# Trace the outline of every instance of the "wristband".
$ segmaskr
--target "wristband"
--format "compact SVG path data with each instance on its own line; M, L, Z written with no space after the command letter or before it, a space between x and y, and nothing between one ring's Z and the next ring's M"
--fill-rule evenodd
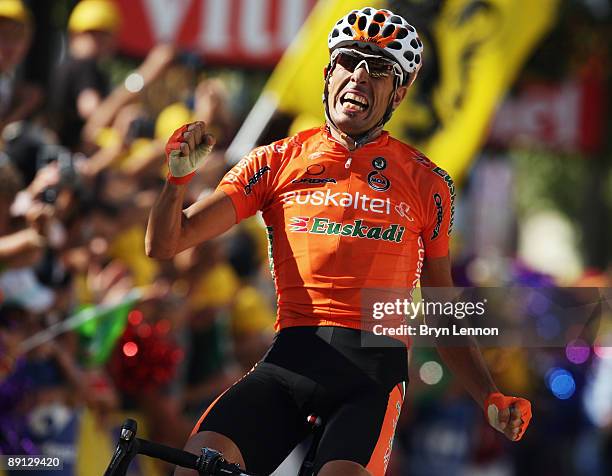
M195 175L195 171L189 174L182 177L176 177L171 174L169 170L167 176L167 181L172 184L179 185L184 185L189 183Z

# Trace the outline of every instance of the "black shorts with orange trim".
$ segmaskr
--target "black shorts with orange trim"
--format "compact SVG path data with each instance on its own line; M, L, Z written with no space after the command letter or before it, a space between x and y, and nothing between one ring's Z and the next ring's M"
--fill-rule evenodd
M322 418L324 427L315 458L315 474L327 461L348 460L361 464L376 476L384 475L389 459L394 433L404 396L405 383L408 379L407 349L399 340L351 329L334 327L292 327L280 331L267 353L254 369L226 391L207 409L198 422L193 432L214 431L229 437L240 449L248 471L263 475L271 474L286 457L311 431L306 421L308 415L314 414Z

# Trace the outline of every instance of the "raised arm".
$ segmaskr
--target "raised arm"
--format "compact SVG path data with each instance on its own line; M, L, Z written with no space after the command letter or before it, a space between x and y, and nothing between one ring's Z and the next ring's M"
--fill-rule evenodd
M168 259L183 250L220 235L236 223L236 213L230 198L223 191L218 191L183 210L183 202L187 185L197 169L211 150L215 139L205 132L204 122L196 122L182 127L173 134L166 147L169 170L168 180L150 212L145 241L145 248L148 256L160 259Z

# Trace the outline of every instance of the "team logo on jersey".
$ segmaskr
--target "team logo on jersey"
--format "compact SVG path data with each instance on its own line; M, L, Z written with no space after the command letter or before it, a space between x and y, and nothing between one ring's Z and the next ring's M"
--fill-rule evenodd
M380 171L385 169L387 165L386 159L383 157L377 157L372 160L372 164L373 168Z
M247 168L256 158L264 156L266 152L265 147L260 147L255 149L249 154L241 159L227 174L225 178L228 182L233 183L239 181L242 173L246 171Z
M309 232L307 227L310 217L302 216L292 217L291 216L289 225L291 232Z
M321 175L325 171L325 167L321 164L312 164L308 166L306 170L306 174L311 175Z
M386 227L364 225L363 220L359 219L355 220L351 223L341 223L333 222L326 218L314 217L309 227L310 217L299 216L290 218L289 231L294 232L307 233L319 235L332 235L349 237L397 243L401 243L406 228L398 224L392 224Z
M292 184L318 184L337 183L336 179L328 177L325 178L321 177L304 177L298 179L292 180ZM326 168L321 164L312 164L306 168L306 175L312 175L317 176L323 174Z
M388 198L384 199L371 197L366 194L358 192L354 194L347 192L335 192L329 188L322 190L304 190L290 191L281 195L281 200L286 206L299 205L308 205L317 206L350 208L367 212L390 215L391 211L391 200Z
M319 178L303 177L305 178L297 179L294 180L290 183L297 184L303 183L308 184L320 184L333 183L337 183L337 181L333 178Z
M395 206L394 208L397 213L403 218L407 219L408 221L413 222L414 218L409 215L410 210L410 206L405 203L406 202L401 202L401 203Z
M448 233L446 234L450 235L451 233L454 221L454 214L455 208L454 204L456 195L454 182L448 173L440 167L433 168L434 173L443 178L448 188L450 196L450 219Z
M368 174L368 183L371 188L376 191L385 191L389 189L391 185L390 180L385 176L377 171L373 171Z
M443 211L442 198L439 193L434 193L433 197L435 205L437 210L436 221L436 225L432 234L431 239L432 241L438 237L443 218Z
M244 187L244 191L246 195L249 195L252 191L252 187L259 182L259 181L263 175L271 170L271 168L267 165L257 171L253 176L249 178L247 185Z

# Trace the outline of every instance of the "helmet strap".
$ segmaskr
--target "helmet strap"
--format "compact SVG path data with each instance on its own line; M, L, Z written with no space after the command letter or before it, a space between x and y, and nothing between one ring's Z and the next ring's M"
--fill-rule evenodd
M388 103L386 111L378 125L381 127L387 122L389 121L394 111L393 102L399 86L400 81L399 77L395 76L394 81L394 87Z

